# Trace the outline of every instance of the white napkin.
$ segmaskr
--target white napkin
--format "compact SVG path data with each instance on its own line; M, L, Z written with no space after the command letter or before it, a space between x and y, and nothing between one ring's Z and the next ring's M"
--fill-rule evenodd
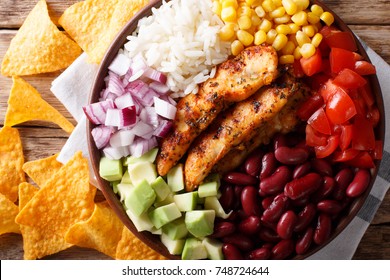
M365 204L354 219L342 233L324 248L308 259L324 259L328 260L343 259L351 259L361 239L373 218L383 199L390 185L390 137L386 135L385 139L383 159L379 171L378 176L371 192ZM88 96L91 88L91 84L97 70L97 66L93 65L87 64L85 59L86 55L82 54L72 65L53 82L52 91L78 121L83 113L81 107L86 105ZM86 142L86 123L84 118L79 123L59 155L59 159L64 163L73 155L75 151L80 150L87 156L88 154ZM371 49L366 46L366 50L371 60L376 67L385 103L385 108L390 108L390 81L386 73L390 73L390 66ZM386 123L386 131L390 132L390 119Z

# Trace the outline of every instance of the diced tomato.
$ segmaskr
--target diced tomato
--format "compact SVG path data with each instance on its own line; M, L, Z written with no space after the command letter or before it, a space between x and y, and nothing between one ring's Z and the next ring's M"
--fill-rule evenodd
M382 159L383 153L383 141L381 140L377 140L375 143L375 148L373 152L373 157L374 159L378 159L378 160Z
M320 73L318 73L309 78L307 78L305 82L310 85L310 88L315 91L317 91L332 77L329 75L325 74L322 72Z
M303 56L300 60L300 62L303 72L308 76L312 76L317 73L321 72L322 68L322 58L321 53L319 49L317 49L314 55L309 58L303 58Z
M327 103L332 96L338 91L340 87L334 84L332 80L330 79L320 88L319 92L323 98L324 102Z
M327 117L323 108L322 107L320 108L312 114L312 116L308 119L307 123L309 124L317 131L324 134L329 135L331 134L331 128Z
M357 51L357 45L355 40L354 37L351 32L345 32L341 31L337 32L331 31L329 35L325 36L324 37L325 41L330 48L339 48L350 51Z
M367 117L371 124L374 128L378 125L380 118L380 113L377 107L376 106L372 106L368 111L367 113Z
M360 61L364 60L364 57L358 53L356 52L354 52L355 61Z
M329 136L327 140L327 144L323 146L316 146L314 147L315 153L317 158L324 158L330 156L337 148L339 144L339 136L337 135L331 135L333 136Z
M354 103L357 113L358 114L362 115L366 115L368 110L367 104L357 89L350 89L349 91L349 95L352 99Z
M355 89L364 86L367 82L368 81L352 70L345 68L346 69L341 70L338 75L334 78L334 83L347 89Z
M355 158L360 152L360 151L353 149L346 149L348 150L340 151L335 151L333 155L333 160L336 162L343 162L351 160Z
M314 112L324 105L324 101L321 95L319 94L315 94L310 97L298 108L297 112L297 116L302 120L303 120L307 121Z
M327 144L327 136L318 132L308 124L307 126L306 124L306 143L307 145L312 147L319 146L323 146Z
M356 115L356 109L354 103L351 98L341 87L335 86L336 90L329 98L326 104L326 114L329 120L333 124L341 124L347 121Z
M331 35L332 32L341 32L341 31L337 29L337 28L333 26L328 26L326 25L322 27L319 32L320 33L322 34L324 38L325 38Z
M346 68L353 70L355 69L355 57L352 51L344 50L346 49L336 48L331 48L331 51L329 56L330 62L331 71L336 74L337 74L342 70Z
M353 167L364 168L371 168L375 167L375 165L371 156L367 151L362 151L354 158L352 160L346 161L347 164L353 166Z
M370 107L375 103L375 100L371 90L369 82L366 80L367 82L363 87L358 90L360 95L364 100L367 106Z
M376 74L376 69L374 65L366 61L356 61L355 64L354 68L355 72L359 74L360 75L367 75Z
M352 148L363 151L374 150L375 148L375 136L373 127L371 123L366 117L359 114L357 114L354 118L353 122L352 131Z
M300 78L304 77L305 75L304 71L303 70L301 65L300 60L294 60L293 67L293 69L295 77Z
M340 137L340 146L341 150L345 150L350 146L352 139L352 130L353 132L352 125L350 124L346 124L344 125L340 125L341 130Z

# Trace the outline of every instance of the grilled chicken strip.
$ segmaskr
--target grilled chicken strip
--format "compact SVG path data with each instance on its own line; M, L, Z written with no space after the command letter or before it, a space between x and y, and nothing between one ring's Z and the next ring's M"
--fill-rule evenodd
M212 172L223 174L236 168L241 165L248 156L259 146L268 144L276 133L281 133L285 134L294 130L300 121L296 113L299 107L311 94L310 89L304 84L297 84L296 91L292 97L290 97L287 103L283 108L273 119L252 132L249 140L240 144L240 145L231 150L228 154L215 165Z
M220 114L207 130L198 137L188 152L188 156L185 165L185 179L187 191L191 191L202 182L204 178L208 175L214 166L219 161L232 149L251 139L256 131L277 115L287 102L289 97L295 94L297 86L297 82L291 83L283 83L279 84L275 84L261 89L255 94L249 98L236 104Z
M163 139L160 152L157 158L157 171L162 176L166 175L171 168L177 163L186 152L195 138L213 121L220 112L233 102L238 102L247 98L253 94L264 85L268 85L276 78L278 71L277 72L278 59L275 50L269 46L254 46L246 49L234 58L226 61L218 67L215 77L208 80L201 85L198 93L187 95L178 102L177 107L177 111L173 126L173 130L167 137Z

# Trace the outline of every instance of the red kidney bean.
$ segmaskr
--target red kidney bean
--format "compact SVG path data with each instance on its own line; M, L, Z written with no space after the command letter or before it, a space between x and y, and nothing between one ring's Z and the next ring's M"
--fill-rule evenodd
M278 164L274 154L273 152L269 152L264 155L262 159L262 167L260 173L260 177L259 175L260 180L262 180L267 177L271 175L276 169Z
M243 251L249 251L253 249L254 245L252 239L242 234L236 233L231 235L230 235L222 239L223 243L227 243L235 245L237 248Z
M275 222L278 220L285 210L287 206L288 200L288 199L283 193L276 196L270 206L263 212L262 219L269 222Z
M321 212L331 215L337 214L342 210L342 206L341 203L335 200L322 200L324 201L320 201L317 205L317 209Z
M261 214L260 202L258 197L257 194L257 190L255 187L251 186L248 186L244 187L241 193L241 202L242 208L247 215L249 216L253 215L258 216Z
M273 149L275 150L280 147L287 146L287 140L285 135L280 133L279 133L275 135L273 141Z
M318 218L318 220L316 228L314 233L313 240L317 245L321 245L323 244L329 239L331 232L332 227L331 222L331 218L326 214L320 214Z
M259 186L262 191L266 194L271 195L277 194L283 191L285 184L289 182L290 181L292 176L289 168L285 166L279 166L272 175L260 181L260 185Z
M292 205L295 207L303 207L307 205L311 199L311 196L304 196L300 198L295 200L291 200Z
M306 162L302 164L295 167L292 175L293 179L299 178L305 175L311 171L311 164L310 162Z
M247 235L251 235L256 233L260 230L261 224L260 218L257 216L250 216L248 217L242 221L240 223L238 227L240 232L241 232Z
M260 231L258 237L259 235L260 240L267 242L272 243L272 244L280 241L281 239L277 233L273 230L267 227L261 227Z
M346 196L345 192L348 186L352 181L354 177L353 171L349 168L344 168L337 173L334 178L336 182L336 186L334 191L332 194L333 198L337 200L341 200Z
M271 255L271 259L280 260L285 259L293 253L295 248L294 247L294 241L291 239L285 239L280 241L272 248Z
M254 177L258 176L260 174L262 158L264 153L260 151L256 151L258 152L252 154L252 155L247 158L244 164L244 168L246 173Z
M295 246L295 250L298 255L301 255L306 253L310 247L311 246L314 234L314 229L310 227L308 228L307 228L305 232L297 241Z
M226 185L221 188L221 196L219 199L220 202L225 211L231 210L233 207L235 198L234 187L230 185Z
M242 186L234 186L234 195L235 197L233 207L235 209L239 209L241 206L241 195L243 188Z
M336 184L336 182L333 177L325 176L323 178L323 183L321 187L311 196L311 200L314 202L317 202L322 200L326 198L334 191Z
M234 223L225 221L217 223L214 226L214 230L212 235L210 236L213 238L222 238L227 236L235 232L236 231L236 227Z
M369 171L365 169L361 169L356 172L352 182L347 186L346 192L347 196L352 197L356 197L361 195L366 190L369 185L371 176Z
M307 161L309 154L308 150L304 148L300 148L280 147L279 148L275 150L275 158L280 162L283 164L290 165L296 165L301 164Z
M239 213L236 211L234 211L224 220L235 223L237 220L241 220L239 216Z
M309 203L311 204L306 205L301 212L298 213L298 220L296 224L295 223L294 231L296 232L300 232L306 229L314 218L316 214L317 210L315 205L313 203Z
M222 249L225 259L230 260L242 260L243 258L243 257L240 251L237 247L232 244L223 244Z
M264 219L263 215L260 219L261 221L261 225L265 227L267 227L275 231L276 231L277 221L276 222L272 222L265 220Z
M270 258L271 253L270 249L266 248L259 248L254 250L249 253L249 259L254 260L266 260Z
M274 196L267 196L269 197L264 197L261 202L262 207L264 210L268 208L270 206L274 199Z
M285 185L284 192L286 196L293 200L309 195L315 192L322 184L323 179L322 178L319 174L315 173L310 173L300 178L295 179Z
M315 158L311 161L313 169L321 175L324 176L333 176L333 171L332 167L330 163L324 159Z
M280 217L276 230L279 236L283 239L290 239L293 233L293 230L296 224L298 219L296 214L292 210L288 210L290 211L287 211Z
M223 180L228 183L239 185L253 185L257 184L257 179L254 177L244 173L236 172L229 172L223 176Z
M265 248L271 250L273 248L274 244L275 243L268 242L266 243L264 243L261 247L261 248ZM281 240L279 238L279 240L277 242Z

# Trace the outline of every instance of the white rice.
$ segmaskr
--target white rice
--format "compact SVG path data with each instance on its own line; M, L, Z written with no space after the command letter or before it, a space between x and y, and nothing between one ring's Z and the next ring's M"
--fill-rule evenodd
M174 93L171 97L181 97L190 93L196 93L198 90L198 84L215 75L215 66L225 61L230 54L230 43L221 41L218 34L223 24L219 17L212 12L212 0L173 0L169 2L164 1L160 8L151 10L153 14L140 20L136 31L133 35L128 37L128 41L125 45L125 52L130 58L140 53L144 58L148 66L152 67L167 74L167 84Z

